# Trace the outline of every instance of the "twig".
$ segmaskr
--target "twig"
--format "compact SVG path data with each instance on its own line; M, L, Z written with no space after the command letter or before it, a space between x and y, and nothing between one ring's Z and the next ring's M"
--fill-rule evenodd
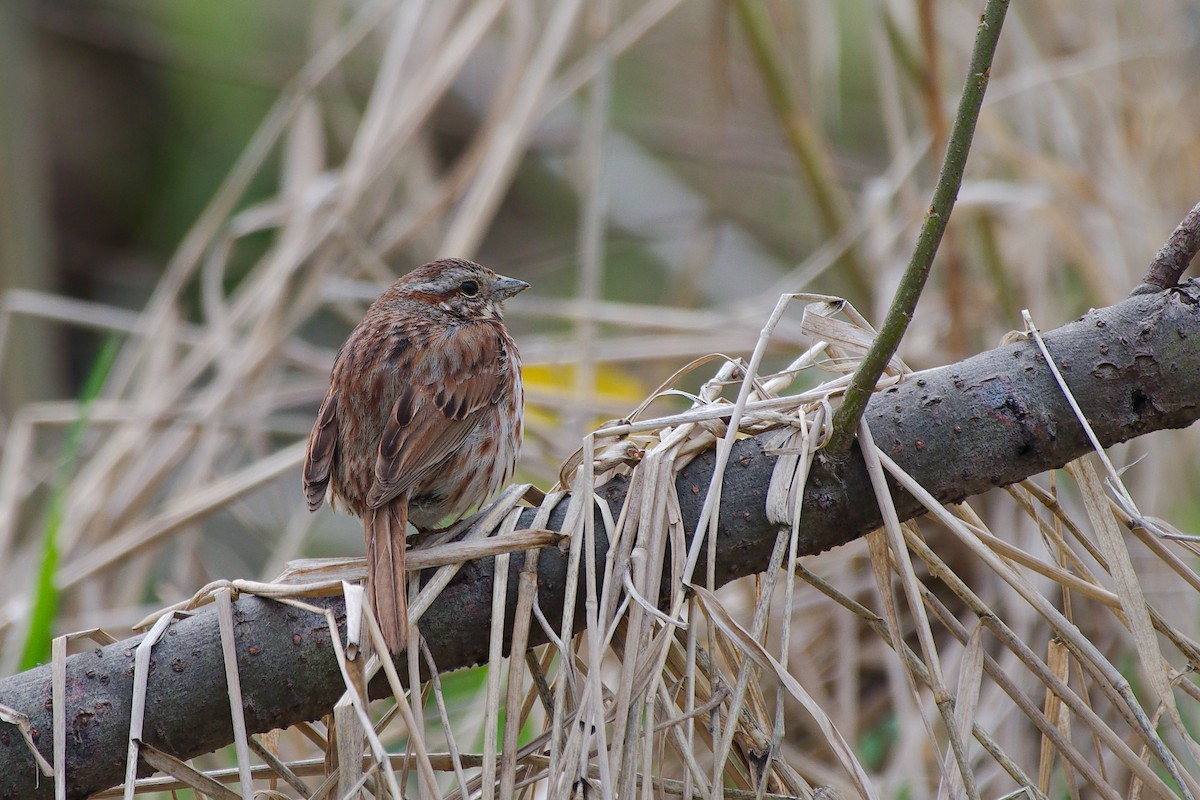
M1131 295L1151 294L1176 285L1200 249L1200 203L1196 203L1156 254L1143 277L1141 283L1131 291Z
M857 370L841 406L834 417L832 434L826 452L835 460L843 460L848 453L868 399L887 363L895 353L913 315L953 208L961 183L972 138L990 75L990 68L1008 6L1007 0L989 0L979 26L968 72L933 199L921 228L912 256L878 336Z

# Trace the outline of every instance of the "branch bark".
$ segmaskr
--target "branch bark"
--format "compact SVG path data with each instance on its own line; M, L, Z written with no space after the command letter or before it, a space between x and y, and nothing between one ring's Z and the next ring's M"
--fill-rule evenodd
M952 502L1058 467L1088 451L1088 441L1033 343L1021 340L952 365L921 373L898 386L873 396L866 415L877 444L943 502ZM1200 284L1192 281L1156 294L1135 296L1044 335L1051 353L1101 441L1107 446L1158 430L1189 426L1200 414ZM342 687L324 618L252 596L235 602L237 654L248 728L254 733L316 718L332 709ZM231 742L232 733L215 611L205 610L173 624L153 652L144 740L185 760ZM70 657L67 663L67 795L80 798L123 780L137 637ZM721 584L765 568L776 533L762 508L775 459L765 452L770 434L738 442L727 468L719 519L717 579ZM801 553L816 553L864 536L881 521L861 458L855 453L849 461L817 464L806 488L800 534ZM483 662L487 656L494 561L468 563L420 623L440 672ZM29 715L40 752L52 759L50 668L44 666L0 681L0 703ZM31 755L16 728L0 722L0 798L52 797L53 782L38 775ZM539 602L548 619L560 619L567 561L558 548L547 548L539 558ZM714 464L709 452L678 473L677 486L688 531L697 520ZM618 477L599 489L615 511L623 504L628 481ZM515 553L510 565L509 615L515 604L523 558ZM893 488L901 518L912 518L922 510L912 497ZM333 608L341 625L344 615L340 599L318 603ZM566 503L553 513L548 528L560 528ZM598 564L608 544L597 524ZM542 643L536 625L528 646Z
M1188 213L1159 250L1149 266L1140 284L1130 294L1152 294L1163 289L1176 285L1200 249L1200 203L1197 203Z

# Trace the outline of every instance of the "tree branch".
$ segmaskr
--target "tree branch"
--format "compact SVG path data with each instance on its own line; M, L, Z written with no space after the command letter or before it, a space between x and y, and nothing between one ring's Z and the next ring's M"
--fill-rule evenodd
M880 376L895 353L913 317L941 241L946 230L961 186L974 133L990 76L991 66L1009 4L1007 0L988 0L979 23L966 79L931 202L918 233L917 242L878 334L856 369L841 405L835 413L826 449L830 458L836 460L846 457L857 434L860 421Z
M866 416L877 444L943 502L951 502L1058 467L1088 451L1089 443L1034 345L1021 340L949 366L927 371L872 397ZM1157 294L1136 296L1044 335L1051 353L1101 441L1107 446L1156 430L1185 427L1200 417L1200 285L1193 281ZM235 604L236 642L247 726L255 733L327 714L343 690L324 618L260 598L243 597ZM144 740L185 760L233 741L216 613L207 608L171 626L152 656ZM69 797L82 797L123 780L137 637L67 659L67 767ZM738 441L726 472L719 518L717 581L723 583L764 569L776 534L762 507L775 460L765 452L772 434ZM817 463L805 490L799 550L810 555L856 539L881 522L862 460L856 453L849 461ZM494 561L468 563L422 619L421 626L440 671L450 671L486 660ZM0 681L0 703L29 715L40 752L51 759L51 670L44 666ZM0 798L52 797L52 781L39 777L30 753L16 728L0 722ZM539 558L538 600L548 619L560 619L566 568L565 554L548 547ZM680 472L677 483L685 524L693 530L713 468L712 453L705 453ZM617 477L598 490L615 510L623 504L628 481ZM901 518L911 518L922 510L912 496L893 490ZM510 565L509 615L515 603L522 556L515 553ZM553 513L548 528L561 528L566 503ZM317 603L334 609L341 625L343 609L339 599ZM597 525L597 549L607 548L602 525ZM543 642L535 625L529 646Z
M1176 285L1200 249L1200 203L1197 203L1188 213L1160 249L1149 266L1140 283L1130 294L1151 294Z

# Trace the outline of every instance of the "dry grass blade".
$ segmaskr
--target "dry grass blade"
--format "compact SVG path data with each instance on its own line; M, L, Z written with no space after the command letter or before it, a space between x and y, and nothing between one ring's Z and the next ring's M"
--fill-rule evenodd
M700 800L706 795L697 791L688 792L684 782L679 780L642 776L638 776L638 785L644 791L648 788L667 796L678 796ZM190 788L190 784L173 777L157 777L139 780L138 793L163 792ZM735 800L793 800L795 796L770 793L760 795L756 792L727 788L723 796ZM293 763L294 772L300 776L317 776L323 773L325 766L323 759L306 759ZM219 783L236 783L239 779L237 767L209 771L203 776ZM439 771L449 771L452 767L452 756L448 753L430 753L431 764ZM461 756L464 766L473 769L478 768L483 762L482 754L470 753ZM549 760L543 756L527 756L530 766L545 767ZM271 770L265 766L259 766L254 769L255 777L265 777ZM120 796L111 790L94 795L99 800ZM406 757L403 753L390 756L393 765L400 766Z
M377 764L382 764L385 784L394 797L402 797L397 779L390 761L386 757L386 751L378 737L371 722L366 706L366 701L360 693L361 688L365 686L365 679L357 682L348 663L345 652L339 637L337 624L330 611L310 607L312 611L324 614L329 620L330 638L347 691L345 696L352 708ZM373 636L378 628L378 624L373 619L369 605L363 605L363 611L368 617ZM376 649L381 647L382 641L375 641ZM397 707L403 706L403 702L398 702ZM386 652L385 645L381 651ZM358 764L357 758L354 763Z
M142 736L147 698L146 694L151 652L154 645L163 635L174 618L173 614L163 616L157 621L138 646L136 652L128 751L126 765L125 788L125 799L129 800L133 795Z
M274 753L260 742L256 737L250 737L248 741L249 746L265 763L266 767L280 777L294 789L298 792L300 797L307 799L311 797L312 791L308 784ZM241 779L241 765L239 765L239 779ZM253 777L253 767L251 773Z
M855 359L860 358L869 347L876 333L869 327L863 324L856 324L836 319L830 315L834 312L853 308L844 303L834 308L823 307L816 303L812 303L806 308L801 327L802 331L816 340L825 341L837 348L847 356ZM892 356L887 365L886 374L903 374L911 371L898 356ZM844 367L847 371L851 369L854 362L850 361Z
M420 734L420 730L410 708L404 701L404 692L394 665L390 659L385 658L380 661L393 693L397 700L395 708L404 721L412 737L412 743L416 750L419 770L421 779L430 790L437 785L428 751ZM369 604L365 604L362 609L368 620L372 643L377 652L387 652L382 632ZM383 758L385 769L390 773L390 762ZM373 729L369 735L373 741L376 734ZM376 762L380 762L380 756L375 754Z
M582 466L577 473L564 523L564 530L577 531L583 527L585 536L571 536L562 616L557 640L560 662L565 665L572 664L575 656L572 644L579 572L587 526L594 523L590 488L593 484L594 438L590 436L584 438ZM550 732L550 769L552 774L562 774L566 771L562 763L564 730L567 716L568 688L572 689L571 706L576 706L579 701L579 691L574 680L575 670L564 667L564 679L557 681Z
M458 213L451 222L442 244L443 252L473 253L483 235L484 225L489 222L510 180L517 161L530 134L536 111L573 30L575 19L582 6L581 0L564 0L555 5L541 40L529 59L521 83L508 106L505 123L495 129L495 138L486 150L475 181L465 195Z
M1063 737L1070 737L1070 722L1069 711L1058 696L1048 689L1044 703L1044 711L1046 718L1056 724ZM1038 778L1038 786L1041 791L1048 792L1053 769L1055 765L1055 751L1053 743L1047 738L1042 736ZM1050 641L1048 649L1046 664L1062 682L1069 678L1068 667L1070 660L1070 652L1058 642ZM1070 764L1063 764L1063 770L1071 770Z
M509 554L502 554L497 557L495 565L496 580L493 587L491 648L489 658L486 702L489 709L499 707L501 677L506 659L502 656L503 634L506 609L509 566ZM497 772L496 761L496 724L489 724L484 733L484 751L485 757L482 776L483 800L490 800L494 795ZM511 708L506 710L511 716Z
M983 677L984 654L983 627L978 624L972 631L961 663L958 679L958 691L955 698L954 709L955 722L959 741L966 742L973 731ZM951 750L943 757L943 779L939 797L958 797L964 791L963 780L964 774L973 779L974 773L966 759ZM977 795L979 790L973 788Z
M910 537L908 543L932 569L938 577L947 581L958 595L969 602L973 610L995 636L1017 655L1022 665L1028 669L1092 728L1105 745L1116 749L1124 760L1133 754L1106 726L1103 720L1043 663L1037 657L1011 629L989 617L990 612L986 605L956 578L945 563L915 537ZM1052 722L1044 717L1007 672L990 655L985 660L985 669L990 677L1012 700L1015 705L1066 760L1082 773L1092 789L1104 797L1116 800L1119 796L1110 783L1057 728ZM969 641L969 634L953 617L945 606L926 590L925 600L942 622L961 643ZM1037 787L1020 770L1005 767L1029 792L1038 792ZM1154 787L1159 796L1167 797L1171 794L1165 785L1159 780ZM1134 771L1142 770L1152 775L1140 760L1134 760ZM977 726L975 737L985 744L987 739Z
M761 362L772 334L795 295L785 295L779 299L774 310L761 332L749 364L744 373L725 434L718 444L712 481L705 496L705 502L697 526L697 533L690 546L681 582L690 584L702 543L708 542L709 587L713 587L713 572L716 560L716 518L713 512L720 504L722 477L734 442L740 429L740 421L751 395ZM673 612L677 612L682 602L682 586L676 592L672 606Z
M463 541L463 553L458 557L448 561L420 591L415 599L409 605L410 624L416 624L424 612L455 575L465 562L466 556L475 549L472 545L481 544L477 541L493 530L498 532L494 539L501 544L494 551L497 556L505 555L519 548L506 546L509 540L523 548L528 546L529 539L520 534L514 534L516 519L512 512L519 499L524 493L524 486L513 486L506 490L501 496L485 513ZM411 561L405 560L410 571L419 568L421 551L416 551ZM455 553L454 544L447 544L449 554ZM488 550L488 545L484 542L478 551ZM436 546L429 551L437 550L440 546Z
M415 571L489 558L505 553L525 551L535 551L542 548L560 546L565 537L561 532L547 529L531 528L512 531L503 536L492 537L478 541L458 541L414 551L411 556L414 560L410 570Z
M537 602L538 563L539 549L525 551L523 568L519 574L518 598L511 638L510 651L515 657L509 659L507 689L504 706L506 710L502 753L514 753L518 748L518 737L521 727L526 723L527 707L520 715L513 711L519 707L524 687L524 660L518 655L526 652L530 628L533 622L532 608ZM515 790L517 762L515 758L504 759L501 770L500 795L506 800L512 796ZM535 527L544 527L554 506L551 502L544 502L533 522ZM544 678L537 688L541 691Z
M221 644L235 740L235 745L241 777L242 797L253 796L253 781L250 771L251 764L248 737L243 709L240 674L237 662L237 651L234 639L234 625L231 593L229 589L223 589L217 592L216 599L221 636Z
M140 740L138 744L143 759L157 770L172 776L184 786L193 790L198 794L217 800L241 800L242 796L176 758ZM126 797L131 796L135 786L129 782L126 787Z
M66 740L67 736L66 725L66 652L67 636L55 637L52 646L52 687L53 719L54 786L55 800L66 800Z
M1088 515L1097 534L1131 628L1143 671L1195 759L1200 750L1184 725L1180 716L1169 674L1169 665L1164 662L1144 594L1127 549L1111 512L1101 482L1093 467L1085 459L1073 463L1072 473L1076 476L1082 491ZM1177 762L1165 745L1155 737L1151 745L1172 776L1179 784L1184 797L1191 798L1195 781Z
M873 559L878 565L875 570L881 596L890 596L888 557L895 563L913 620L936 703L949 737L953 754L968 797L977 798L978 794L973 775L966 760L965 748L950 707L951 702L931 628L922 601L917 579L901 530L901 526L885 477L870 429L866 422L862 421L859 426L858 440L871 479L876 501L882 509L887 548L873 547ZM908 672L909 683L915 694L916 678ZM898 620L891 620L894 630L899 630ZM895 642L893 650L900 651L899 642Z
M55 766L53 772L56 800L66 797L67 791L66 779L67 707L67 646L69 642L86 639L105 645L114 643L116 639L101 629L92 629L54 638L52 644L52 665L53 743ZM0 705L0 719L15 724L21 724L15 719L4 718L4 708ZM28 722L24 721L22 731L27 734ZM40 754L35 751L39 765L43 763Z
M327 755L336 766L336 795L343 797L351 797L357 794L358 790L372 773L374 765L365 765L360 756L364 749L363 744L366 738L364 729L355 708L354 694L359 690L351 686L333 707L331 724L333 748ZM362 664L355 662L350 674L359 680L354 683L361 683Z
M461 797L467 797L469 793L461 756L450 720L440 677L427 645L423 640L421 643L422 653L431 676L432 692L437 704L439 718L446 736L452 768L458 785L458 789Z
M286 473L295 471L301 461L305 448L305 442L298 442L244 469L215 481L210 485L185 494L156 518L116 535L87 556L64 566L58 576L59 586L68 587L99 571L135 554L141 549L172 533L226 507L232 502Z
M39 769L44 776L53 778L55 774L54 768L41 754L34 742L31 734L29 720L27 716L4 705L0 705L0 721L16 727L30 750Z
M1073 653L1097 672L1103 679L1101 686L1118 695L1128 683L1094 645L1080 634L1077 629L1012 569L1000 561L986 549L978 546L973 550L1053 627L1056 633L1071 649ZM1073 710L1089 719L1096 727L1096 731L1119 756L1128 768L1143 779L1151 782L1167 797L1170 793L1161 780L1150 771L1090 709L1080 703L1074 693L1059 683L1056 693L1063 697L1074 701ZM935 517L958 535L960 540L969 546L975 543L969 531L925 490L908 476L886 454L879 452L879 458L886 470L908 491L918 498ZM1140 734L1154 750L1162 752L1154 743L1161 741L1148 725L1136 723L1137 716L1145 717L1145 713L1138 708L1134 698L1124 693L1123 700L1132 701L1134 708L1129 708ZM1043 675L1043 680L1049 679L1050 675ZM1057 745L1062 749L1064 742ZM1009 643L1017 644L1015 639Z
M1186 729L1180 716L1170 681L1161 669L1162 659L1154 633L1154 628L1136 571L1111 513L1098 477L1090 464L1082 460L1075 463L1074 473L1079 481L1088 515L1097 534L1131 627L1138 653L1148 678L1190 751L1193 763L1200 766L1200 748ZM1066 384L1028 312L1023 312L1026 326L1045 358L1048 366L1092 442L1098 456L1106 468L1112 485L1128 507L1136 511L1136 507L1086 418ZM1180 787L1184 797L1191 799L1194 791L1200 793L1200 784L1190 777L1190 772L1181 768L1147 722L1134 700L1130 705L1150 740L1151 747Z
M363 624L365 617L363 610L365 605L366 581L364 577L359 579L360 582L353 583L343 580L341 584L341 589L346 605L346 636L347 640L346 649L347 658L352 661L357 659L362 645L365 641L363 634ZM368 648L364 653L368 654L372 651ZM361 689L361 683L357 688Z
M702 587L692 587L706 615L737 646L738 650L753 661L762 669L772 674L789 693L800 702L825 733L826 739L834 749L839 762L853 780L856 788L863 797L876 797L871 782L852 750L820 706L812 702L811 698L803 688L774 658L731 618L715 595Z

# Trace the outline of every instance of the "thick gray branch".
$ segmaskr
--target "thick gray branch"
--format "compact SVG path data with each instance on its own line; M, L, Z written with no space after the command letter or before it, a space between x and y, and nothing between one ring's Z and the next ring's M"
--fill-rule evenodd
M873 397L866 416L878 445L942 501L951 502L1060 466L1089 450L1088 442L1033 342L1021 341L921 375ZM1045 336L1055 360L1102 442L1108 446L1152 431L1189 426L1200 414L1200 287L1192 281L1158 294L1135 296L1114 307L1098 310ZM253 732L316 718L331 709L343 686L328 641L325 619L268 601L244 596L235 605L237 647L247 722ZM216 614L210 608L174 624L154 652L144 739L186 759L232 741ZM67 760L69 795L79 798L122 781L129 721L134 649L138 637L68 659ZM776 534L764 515L763 502L774 461L757 438L738 442L726 473L720 513L718 581L723 583L764 569ZM441 672L486 660L494 562L487 560L466 565L420 623ZM812 554L858 538L880 523L861 459L856 456L840 467L819 463L807 484L801 528L801 552ZM0 681L0 702L30 715L39 747L49 760L52 751L50 670L43 667ZM32 759L16 729L0 722L0 798L52 797L52 781L38 778ZM678 475L677 485L688 530L696 521L713 468L712 453L702 455ZM539 601L549 620L560 619L566 563L563 554L551 547L539 559ZM601 488L614 510L623 504L627 482L619 478ZM910 496L895 495L903 518L916 515L920 508ZM510 610L515 604L520 555L511 563ZM549 527L561 527L565 504L553 516ZM339 600L324 603L342 613Z

